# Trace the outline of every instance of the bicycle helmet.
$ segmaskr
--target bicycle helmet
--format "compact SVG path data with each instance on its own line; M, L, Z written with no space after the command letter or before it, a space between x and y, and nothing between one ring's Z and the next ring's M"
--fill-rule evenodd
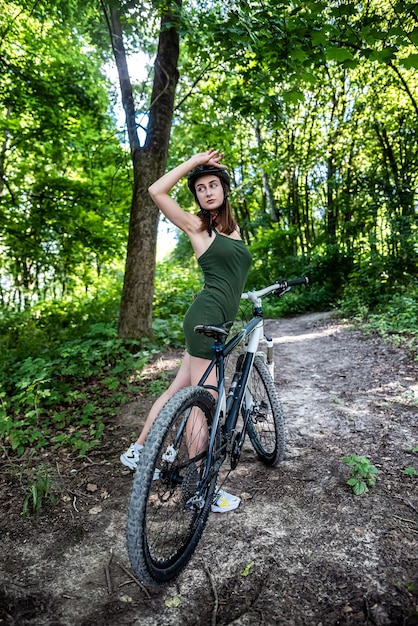
M195 195L195 183L199 178L208 174L213 174L217 176L221 181L229 190L230 186L230 179L228 174L226 170L209 165L199 165L191 171L188 175L188 186L190 191Z

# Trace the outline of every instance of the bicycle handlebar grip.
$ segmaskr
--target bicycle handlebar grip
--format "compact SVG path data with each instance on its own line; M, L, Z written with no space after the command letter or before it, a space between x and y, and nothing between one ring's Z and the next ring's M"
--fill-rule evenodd
M292 280L286 281L288 286L300 285L303 284L307 285L309 284L309 280L307 276L303 277Z

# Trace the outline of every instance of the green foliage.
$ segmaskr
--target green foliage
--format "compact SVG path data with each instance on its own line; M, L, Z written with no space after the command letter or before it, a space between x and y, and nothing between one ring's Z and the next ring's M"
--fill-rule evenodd
M378 303L369 302L373 297L366 289L356 288L354 284L347 288L340 303L340 309L342 313L358 320L366 331L379 333L384 339L405 345L418 360L418 291L417 286L407 287L397 284L386 287L370 279L370 289L373 294L373 287L376 286L374 293L379 290L381 294L385 289L392 291L397 288L399 292L385 297L381 295ZM380 279L385 283L386 277Z
M188 264L179 263L174 256L174 260L169 258L157 264L155 284L153 330L156 341L160 345L167 345L180 346L184 345L184 339L182 327L182 322L185 314L193 299L202 288L201 274L194 259L190 256Z
M259 288L268 284L275 280L296 278L302 276L308 276L310 283L308 288L295 288L281 300L273 298L265 301L265 311L267 316L274 316L278 317L312 311L322 311L332 309L338 301L338 294L342 293L345 284L352 268L352 259L348 254L340 250L338 246L326 246L323 251L315 253L309 256L301 255L279 255L275 250L281 251L283 247L279 243L279 238L271 238L271 232L269 237L261 239L259 244L252 244L250 248L253 256L253 265L250 271L247 285L252 288Z
M25 489L27 493L24 498L22 512L22 514L27 516L33 514L35 515L39 513L42 507L48 504L53 508L55 504L55 499L54 490L56 486L49 473L46 465L43 464L35 470L28 470L27 475L28 484Z
M0 18L2 34L0 85L0 129L2 148L0 159L0 192L3 200L0 215L0 299L3 304L21 309L42 299L67 292L80 285L87 290L105 265L123 257L130 191L128 161L121 145L112 119L109 114L108 84L102 72L102 58L81 34L80 10L75 26L68 24L59 12L53 17L53 9L33 11L19 6L19 2L4 2Z
M15 314L16 326L10 312L1 319L2 338L5 357L0 366L0 439L19 457L27 448L38 449L48 446L57 447L65 445L83 455L101 442L106 422L125 399L129 391L129 378L132 373L141 369L155 349L152 345L140 345L136 342L123 342L117 338L116 319L116 303L109 298L108 303L99 294L96 299L72 302L51 303L50 311L43 302L41 318L37 309Z
M312 284L303 305L313 310L332 307L341 299L345 311L371 310L386 297L388 284L400 283L409 287L417 262L414 194L417 187L418 142L414 119L418 89L416 74L408 70L415 63L416 28L412 2L387 7L374 0L364 8L351 3L335 5L271 2L184 3L181 15L181 69L169 162L172 166L206 145L218 145L225 151L232 178L231 200L243 233L254 253L254 268L248 284L264 284L285 276L308 274ZM131 188L129 155L120 144L110 112L115 100L115 87L105 80L103 61L109 58L110 48L97 5L76 2L39 3L29 11L26 3L16 0L5 5L2 17L2 61L0 129L5 140L5 158L1 158L3 212L0 216L2 266L0 300L18 309L56 294L76 292L81 286L88 291L107 265L124 255ZM159 7L130 3L121 7L128 51L155 53ZM151 81L150 75L133 84L137 111L148 111ZM164 337L164 320L173 326L174 336L180 337L175 319L166 311L154 321L156 337ZM190 244L182 236L175 255L183 267L189 264ZM185 209L192 209L192 201L183 183L173 193ZM384 270L389 277L386 286L379 278ZM283 304L286 314L293 301L289 299Z
M360 495L369 491L369 487L374 486L376 482L376 474L378 474L378 470L370 462L366 457L353 454L349 456L344 457L343 460L350 468L350 475L347 483L352 489L355 495Z
M383 332L403 332L406 330L410 333L418 334L418 288L414 292L394 294L387 303L379 306L376 314L370 315L368 321L371 326L378 329Z
M339 296L343 291L345 285L352 271L353 263L352 255L345 251L337 244L326 245L323 251L319 251L312 254L306 268L306 274L310 277L312 284L321 286L321 288L328 297L324 299L324 306L326 303L326 299L328 299L327 308L335 304Z
M320 290L314 287L296 286L282 298L278 298L275 296L265 298L263 302L263 313L266 318L277 318L301 314L310 311L322 311L328 308L324 303L320 295ZM300 277L292 272L287 278ZM267 285L258 283L257 288L261 288Z
M415 120L418 89L417 76L398 67L396 49L403 50L399 57L409 56L411 39L416 34L411 4L384 8L373 0L365 11L354 4L330 5L283 4L278 2L239 3L233 12L213 2L210 12L210 28L202 28L203 17L196 8L187 33L183 72L191 78L180 85L180 97L187 96L173 134L172 165L179 163L179 154L190 154L197 147L220 143L232 175L231 200L245 239L251 244L254 260L248 283L253 286L286 276L308 274L311 280L309 308L316 310L342 305L345 313L356 315L359 310L373 310L401 285L410 290L417 263L414 193L417 188L418 141ZM189 207L183 189L178 194L182 206ZM199 81L199 89L189 90L194 78ZM266 43L274 37L274 50ZM199 25L193 36L191 26ZM283 306L291 306L288 298Z
M348 280L342 294L340 306L344 312L351 315L357 313L360 308L379 311L379 307L385 307L389 299L403 293L411 292L413 298L417 291L416 278L413 274L403 271L402 275L398 275L394 268L394 257L376 254L365 255L356 259L348 276Z
M168 376L163 374L159 375L158 379L152 380L148 382L147 388L149 394L155 396L159 396L167 389L168 385Z
M0 316L0 348L4 356L0 366L0 438L12 453L21 456L27 448L36 449L66 446L83 455L99 444L108 420L112 418L114 412L129 396L131 388L130 378L135 375L158 349L167 345L183 346L182 320L185 312L201 285L197 269L182 268L170 261L164 261L157 266L154 327L156 344L120 341L117 336L118 283L107 281L93 298L81 297L40 303L31 309L19 312L4 309ZM149 391L156 394L168 385L164 379L149 382Z

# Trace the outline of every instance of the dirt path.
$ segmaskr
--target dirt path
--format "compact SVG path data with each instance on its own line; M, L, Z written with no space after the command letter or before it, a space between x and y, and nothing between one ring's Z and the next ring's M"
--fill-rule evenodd
M277 470L265 470L248 447L238 468L230 477L227 488L243 497L239 509L226 515L212 514L198 550L187 568L176 582L158 590L143 591L131 578L125 547L126 509L131 479L116 460L148 407L150 398L124 407L117 421L107 429L104 449L85 460L47 454L41 460L56 470L57 480L62 490L55 511L42 511L36 519L21 517L21 501L15 501L20 484L4 470L0 485L2 543L0 549L0 625L39 626L103 626L230 625L331 626L352 624L418 626L418 477L402 474L405 467L418 467L418 454L407 449L418 445L418 398L417 367L404 350L386 347L379 338L368 338L326 315L309 315L267 323L275 339L276 377L287 420L288 446L286 459ZM341 458L354 453L367 457L379 470L377 484L366 494L356 497L346 484L350 470ZM176 363L169 356L154 366L170 370Z

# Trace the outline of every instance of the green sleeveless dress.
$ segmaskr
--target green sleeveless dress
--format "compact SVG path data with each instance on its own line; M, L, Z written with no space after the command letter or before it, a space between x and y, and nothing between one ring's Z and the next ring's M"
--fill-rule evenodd
M194 327L199 324L208 325L218 325L234 320L238 311L240 299L251 263L251 254L243 241L230 238L214 231L215 237L213 242L210 246L198 259L198 263L204 274L204 286L186 313L183 324L187 350L190 355L207 359L212 359L214 354L212 347L213 339L194 332Z

